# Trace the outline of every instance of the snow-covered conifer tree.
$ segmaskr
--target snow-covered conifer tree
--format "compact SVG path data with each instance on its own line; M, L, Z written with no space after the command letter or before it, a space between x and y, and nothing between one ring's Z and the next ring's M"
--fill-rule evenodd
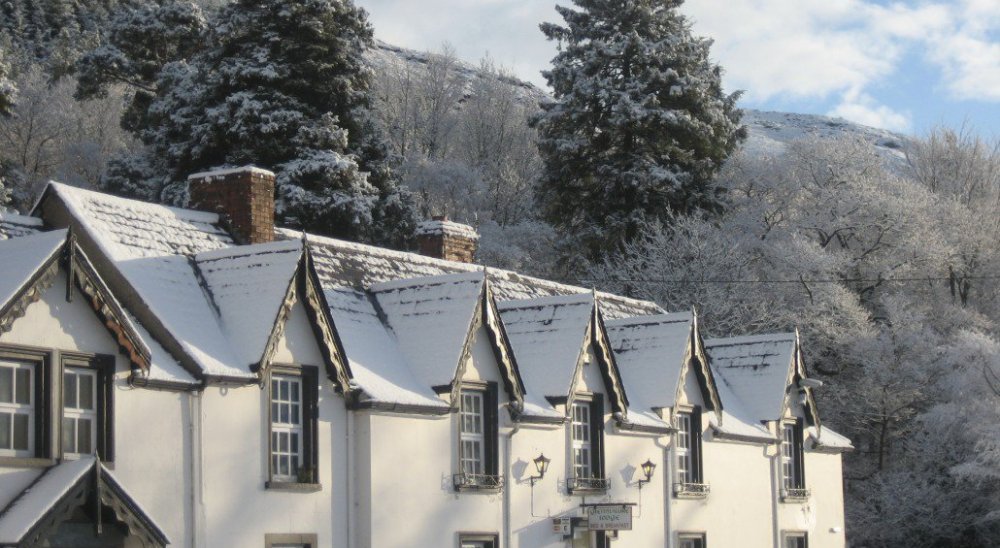
M735 103L739 94L724 94L721 84L721 68L709 60L710 40L693 36L687 19L677 11L683 0L572 0L576 8L556 6L566 25L546 23L540 27L546 36L560 45L551 70L542 73L554 91L555 101L543 105L543 111L534 121L540 133L539 146L546 165L538 196L543 215L565 233L578 238L592 259L635 238L643 222L669 220L669 214L719 207L713 176L745 135Z

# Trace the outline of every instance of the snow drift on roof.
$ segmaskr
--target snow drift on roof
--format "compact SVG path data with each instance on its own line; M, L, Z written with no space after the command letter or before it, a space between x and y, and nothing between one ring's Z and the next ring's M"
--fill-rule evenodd
M382 283L372 286L371 290L415 375L429 386L447 385L453 381L473 321L485 279L482 272L466 273Z
M479 240L479 233L471 226L446 220L432 220L419 222L415 232L417 236L424 235L448 235L473 240Z
M350 289L326 290L325 295L335 327L339 335L356 384L374 401L392 404L413 405L447 409L448 405L435 395L428 385L417 380L402 353L394 336L380 320L374 306L367 295Z
M756 417L746 410L744 403L734 394L727 381L723 378L720 382L716 382L716 387L722 406L721 423L714 414L710 415L710 423L713 429L718 432L724 437L728 436L746 440L752 440L764 442L774 442L774 436L767 428L762 425Z
M62 249L66 241L67 235L66 229L57 231L45 232L0 241L0 310L25 289L38 269Z
M709 355L713 371L717 373L741 402L751 417L756 421L779 420L783 404L787 381L792 363L795 346L795 335L791 333L714 339L705 341L706 351Z
M130 313L128 316L140 337L150 350L150 367L146 378L151 381L156 381L185 384L193 386L197 385L198 381L178 363Z
M806 432L817 448L825 449L840 452L853 450L854 448L850 440L846 437L825 426L823 426L817 434L817 427L811 426L806 429Z
M644 410L674 407L676 396L685 354L690 341L692 316L690 312L605 321L605 325L616 361L632 408Z
M219 312L222 327L240 360L240 364L255 364L261 361L278 314L297 269L303 250L301 241L286 241L246 246L240 246L201 253L195 257L198 268L205 281L211 301L215 304Z
M92 233L101 237L99 242L105 252L114 260L124 260L136 258L197 253L233 245L233 240L226 231L219 226L218 214L170 207L117 197L52 182L47 189L58 195L80 221L86 220L85 224Z
M33 234L43 230L43 223L41 219L34 217L24 216L6 212L0 210L0 240L4 240Z
M593 294L586 294L502 302L497 305L516 358L528 395L546 397L563 397L568 396L580 356L587 341L586 336L594 305Z

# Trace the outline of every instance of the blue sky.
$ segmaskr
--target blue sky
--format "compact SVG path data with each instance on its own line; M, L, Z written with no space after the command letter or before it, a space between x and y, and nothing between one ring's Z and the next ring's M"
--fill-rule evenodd
M681 10L693 20L695 33L715 39L713 55L727 70L723 80L728 90L746 90L743 107L839 116L856 122L918 135L939 124L958 127L965 122L986 135L1000 136L1000 0L687 0ZM448 42L462 59L474 62L487 54L522 78L545 86L539 72L547 67L556 49L537 29L542 21L560 22L552 0L354 0L368 11L379 39L412 49L437 51Z

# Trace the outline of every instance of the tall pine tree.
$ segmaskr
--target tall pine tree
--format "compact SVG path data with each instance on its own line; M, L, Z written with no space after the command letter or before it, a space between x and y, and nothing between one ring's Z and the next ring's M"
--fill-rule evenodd
M415 215L410 196L396 185L387 161L387 154L370 109L370 73L362 54L374 41L365 13L349 0L238 0L222 8L202 26L183 9L161 7L144 16L123 21L110 38L120 40L84 59L81 80L89 85L82 93L100 91L102 81L129 81L120 68L131 69L147 99L132 105L127 122L147 146L143 153L117 161L109 171L107 187L118 192L174 202L182 199L183 182L187 174L216 167L254 164L277 172L276 208L281 224L339 237L396 246L404 245L414 229ZM169 32L173 27L160 21L187 20L186 31L171 36L199 37L203 44L193 52L177 47L139 52L127 40L136 28ZM153 67L156 81L149 82Z
M540 134L539 147L546 165L537 197L543 216L575 241L593 261L633 240L645 222L667 222L671 214L716 209L721 205L712 177L747 134L735 104L739 94L724 94L721 84L721 68L709 60L710 40L693 36L688 20L677 11L683 0L573 0L575 8L556 6L566 25L541 24L542 33L560 45L551 70L542 73L554 91L555 101L541 105L543 110L533 121Z

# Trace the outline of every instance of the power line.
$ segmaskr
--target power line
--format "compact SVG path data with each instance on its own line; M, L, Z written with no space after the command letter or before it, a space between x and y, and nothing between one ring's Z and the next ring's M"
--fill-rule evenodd
M744 279L677 279L655 278L608 278L604 279L592 278L576 278L575 283L587 284L594 283L660 283L683 284L815 284L842 283L902 283L948 281L959 281L1000 280L1000 275L990 275L988 276L969 276L956 278L944 277L910 277L888 278L857 278L799 279L777 279L773 280L765 279L750 280Z

